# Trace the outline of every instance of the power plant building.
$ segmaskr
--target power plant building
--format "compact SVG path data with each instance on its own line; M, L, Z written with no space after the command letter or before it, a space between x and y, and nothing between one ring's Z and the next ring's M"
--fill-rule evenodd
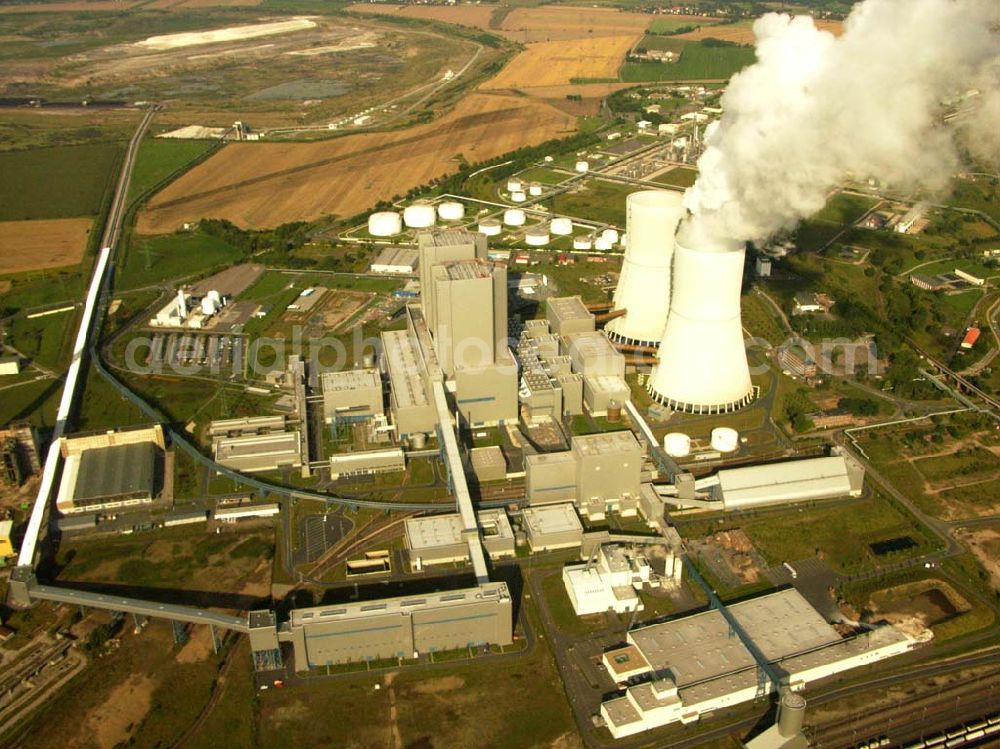
M497 582L466 589L364 602L353 602L292 610L290 620L278 630L278 641L292 642L296 671L342 663L397 658L411 658L419 654L486 645L510 645L513 640L512 600L505 583Z
M217 462L231 469L247 473L273 471L283 468L302 468L301 435L298 431L236 437L223 437L216 439L213 446L215 458Z
M370 450L332 454L329 459L331 479L336 479L353 476L369 475L404 472L406 468L405 452L400 448L389 448L378 450Z
M384 331L381 335L383 347L383 359L388 373L390 385L390 409L397 435L401 440L413 434L433 432L437 422L437 416L430 392L430 384L426 361L415 337L411 325L405 331Z
M583 527L572 503L566 503L527 507L522 511L523 527L532 552L580 547L582 543Z
M470 561L470 552L467 533L463 530L463 520L459 513L406 519L405 524L405 535L411 569L417 572L427 565L466 563ZM476 518L483 545L491 561L516 555L513 530L503 509L477 511Z
M380 374L376 368L327 372L321 375L324 420L328 423L339 421L354 421L384 414L382 384Z
M546 300L546 318L553 333L560 336L575 333L595 332L595 315L587 309L579 296L552 298Z
M621 738L676 722L688 724L698 721L703 714L753 700L785 686L797 691L817 680L904 653L924 642L888 625L845 639L793 588L727 606L729 613L781 682L774 684L722 612L717 609L628 631L624 646L605 652L601 660L611 677L625 691L601 705L601 714L613 737Z

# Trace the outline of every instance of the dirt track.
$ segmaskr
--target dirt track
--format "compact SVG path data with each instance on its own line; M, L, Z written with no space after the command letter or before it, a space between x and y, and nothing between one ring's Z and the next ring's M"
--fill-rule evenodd
M349 216L437 177L456 171L460 155L470 162L482 161L521 147L573 132L575 119L544 103L517 97L473 93L440 120L400 131L352 135L329 141L305 143L231 144L156 195L138 220L140 233L172 232L184 222L206 217L224 218L244 227L267 227L295 220L312 220L324 215Z

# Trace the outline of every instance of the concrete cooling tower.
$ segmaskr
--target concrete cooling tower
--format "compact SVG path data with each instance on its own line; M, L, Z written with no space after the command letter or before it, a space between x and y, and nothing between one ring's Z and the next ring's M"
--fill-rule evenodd
M627 344L656 346L662 338L670 305L671 265L674 249L674 239L679 221L684 215L681 193L667 190L648 190L629 194L626 203L628 244L625 252L622 270L614 296L613 310L628 310L624 316L613 319L606 327L607 335L614 341Z
M754 398L746 355L741 322L740 297L745 248L697 248L684 246L683 233L674 248L670 308L658 356L658 363L648 382L648 391L655 400L672 409L690 413L707 414L729 412L746 405Z

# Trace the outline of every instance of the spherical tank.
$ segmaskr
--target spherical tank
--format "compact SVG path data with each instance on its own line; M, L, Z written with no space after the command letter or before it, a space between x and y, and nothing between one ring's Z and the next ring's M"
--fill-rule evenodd
M446 221L456 221L464 218L465 210L463 203L455 201L445 201L437 205L437 214L440 219Z
M606 327L610 337L618 341L654 346L662 339L668 315L671 284L671 269L677 226L684 214L681 193L667 190L647 190L632 193L627 197L626 206L628 245L625 252L622 269L613 299L613 309L627 311L626 315L611 320Z
M510 226L520 226L524 225L526 218L524 211L520 209L506 209L503 215L503 224Z
M395 236L402 231L402 220L399 213L390 211L372 213L368 220L368 231L372 236L381 237Z
M426 203L416 203L405 208L403 214L403 219L406 226L410 228L428 228L434 226L436 219L436 212L434 206Z
M717 427L712 430L711 435L711 443L712 449L726 453L733 452L738 448L739 442L739 436L737 431L728 427Z
M664 449L667 454L672 457L684 457L690 454L691 441L690 437L685 433L675 432L664 435Z
M478 225L478 232L486 236L496 236L500 234L502 230L502 225L500 221L496 219L488 218L480 221Z
M564 236L572 234L573 228L572 220L567 217L558 217L552 219L550 226L551 233L555 235Z

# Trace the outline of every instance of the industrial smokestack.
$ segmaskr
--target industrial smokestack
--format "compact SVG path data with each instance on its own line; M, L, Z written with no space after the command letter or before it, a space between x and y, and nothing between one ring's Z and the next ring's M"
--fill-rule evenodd
M659 349L659 361L651 376L647 387L651 397L667 407L688 413L707 414L730 412L746 405L754 398L744 344L740 308L740 297L745 249L740 243L711 243L682 229L674 247L672 289L665 331Z
M674 249L674 238L679 222L685 213L682 193L664 190L647 190L629 194L626 201L627 221L627 243L621 274L614 294L613 309L627 311L625 315L609 322L605 329L612 340L626 344L654 346L662 339L670 304L671 266Z

